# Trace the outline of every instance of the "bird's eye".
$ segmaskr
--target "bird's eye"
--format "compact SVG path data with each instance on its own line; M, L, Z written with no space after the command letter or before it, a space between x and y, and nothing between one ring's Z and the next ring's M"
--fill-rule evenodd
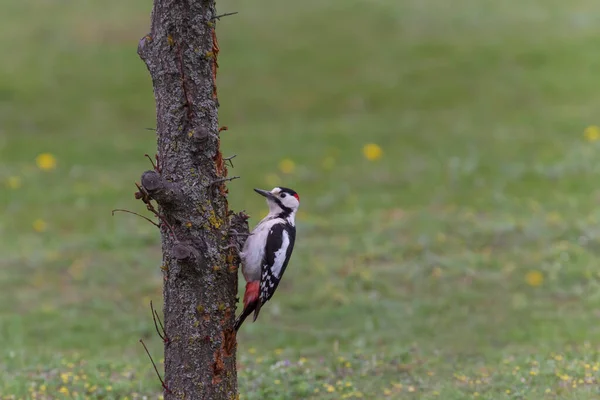
M279 196L282 198L286 197L286 195L287 194L283 193Z

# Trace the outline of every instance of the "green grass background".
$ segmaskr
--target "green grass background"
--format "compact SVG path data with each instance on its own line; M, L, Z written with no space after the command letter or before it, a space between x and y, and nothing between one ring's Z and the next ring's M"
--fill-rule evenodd
M255 224L267 207L250 189L283 185L296 189L302 198L297 247L281 288L255 324L246 324L238 339L241 399L596 399L600 374L600 209L600 142L585 140L584 128L600 123L600 2L589 0L455 0L406 0L257 1L219 0L219 12L240 11L218 23L220 123L230 128L221 134L224 155L238 154L232 174L244 177L229 184L231 208L248 210ZM134 183L149 165L142 154L155 152L154 111L151 81L136 53L137 42L149 29L150 0L67 1L7 0L0 13L0 253L0 399L157 399L161 389L138 339L144 338L158 362L163 348L155 334L147 302L161 303L159 234L149 223L127 214L110 217L112 208L144 209L133 197ZM52 153L58 164L52 171L39 170L34 160L40 153ZM361 151L370 142L382 147L383 158L369 162ZM293 161L293 171L280 171L282 159ZM47 223L43 233L33 229L36 219ZM527 284L527 276L538 276L538 285Z

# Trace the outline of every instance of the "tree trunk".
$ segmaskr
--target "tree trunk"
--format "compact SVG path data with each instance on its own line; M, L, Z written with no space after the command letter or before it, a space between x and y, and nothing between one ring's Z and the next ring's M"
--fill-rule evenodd
M232 245L237 239L228 235L233 223L239 233L248 232L247 224L242 214L236 215L228 211L226 181L227 171L219 146L219 132L217 116L218 103L215 83L218 49L215 33L215 0L154 0L150 33L140 40L138 53L146 65L152 78L156 103L158 152L156 169L143 173L140 192L136 195L150 205L153 199L158 205L163 250L165 343L165 399L190 399L231 400L237 398L236 339L233 327L236 305L238 257Z

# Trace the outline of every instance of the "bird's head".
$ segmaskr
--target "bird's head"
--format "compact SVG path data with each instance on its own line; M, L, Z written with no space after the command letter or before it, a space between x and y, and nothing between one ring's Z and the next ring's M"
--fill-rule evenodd
M281 187L276 187L269 191L258 189L253 189L258 193L266 198L270 214L275 214L294 215L298 209L300 201L297 193L292 189Z

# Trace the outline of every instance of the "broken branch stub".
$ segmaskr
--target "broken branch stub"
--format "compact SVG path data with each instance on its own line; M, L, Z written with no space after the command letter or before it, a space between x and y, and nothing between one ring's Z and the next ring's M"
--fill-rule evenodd
M176 243L173 248L172 253L175 258L180 261L184 261L189 260L196 257L197 255L197 251L189 246L180 243Z
M148 193L152 199L156 200L157 203L163 206L173 205L182 196L182 192L177 184L164 180L158 172L154 171L145 171L141 177L141 183L143 187Z

